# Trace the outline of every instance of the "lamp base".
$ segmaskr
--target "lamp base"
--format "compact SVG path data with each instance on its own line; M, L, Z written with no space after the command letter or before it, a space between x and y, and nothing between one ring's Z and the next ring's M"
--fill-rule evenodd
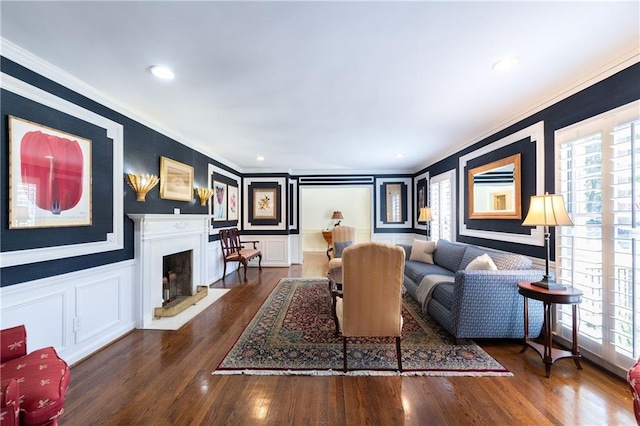
M556 282L553 276L551 276L545 275L541 281L531 283L531 285L547 289L548 290L562 290L566 289L566 287L560 284L556 283Z

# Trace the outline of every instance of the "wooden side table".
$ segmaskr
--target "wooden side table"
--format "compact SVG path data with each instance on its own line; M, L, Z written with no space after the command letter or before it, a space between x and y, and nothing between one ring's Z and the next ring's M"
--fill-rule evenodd
M322 233L324 238L327 243L328 247L331 246L332 242L332 231L324 231L323 229Z
M582 357L579 351L578 346L577 313L577 305L581 303L583 292L577 288L569 287L562 290L548 290L544 288L532 285L530 282L518 282L518 291L524 298L524 345L521 352L524 352L528 346L536 350L542 358L545 364L545 369L546 377L549 378L551 366L556 361L563 358L572 358L578 369L582 369L580 362ZM572 305L572 325L573 339L571 351L564 350L553 347L551 324L551 310L552 304L568 304ZM539 344L528 337L529 322L528 313L528 298L542 301L544 309L543 334L543 345Z

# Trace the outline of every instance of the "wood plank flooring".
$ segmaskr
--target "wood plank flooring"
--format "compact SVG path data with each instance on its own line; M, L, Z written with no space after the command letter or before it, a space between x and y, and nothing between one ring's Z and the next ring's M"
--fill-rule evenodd
M551 378L545 378L543 362L532 349L520 354L521 343L517 341L478 341L481 346L513 373L515 377L371 377L237 376L211 375L281 277L325 276L327 263L324 253L305 253L304 265L295 265L290 268L249 268L248 282L242 282L240 274L233 273L211 286L232 288L229 292L178 331L136 330L71 368L71 385L66 400L66 408L61 425L365 425L633 425L632 401L624 381L583 360L583 370L577 370L572 360L560 360L552 367Z

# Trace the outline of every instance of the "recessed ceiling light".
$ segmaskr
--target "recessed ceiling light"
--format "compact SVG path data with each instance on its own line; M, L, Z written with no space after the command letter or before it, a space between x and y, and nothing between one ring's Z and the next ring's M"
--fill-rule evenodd
M403 153L396 153L394 156L397 158L402 158L406 155Z
M266 159L262 156L257 156L256 159L258 161L263 161Z
M492 67L494 71L505 71L509 70L513 68L518 64L519 60L517 57L516 57L510 56L512 57L506 57L500 60L493 64L493 67Z
M174 78L175 76L174 72L169 68L165 66L157 65L150 67L150 72L157 77L163 79L170 80Z

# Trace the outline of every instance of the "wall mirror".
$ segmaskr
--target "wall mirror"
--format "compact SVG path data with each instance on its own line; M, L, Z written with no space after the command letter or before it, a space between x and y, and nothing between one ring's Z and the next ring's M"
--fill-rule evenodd
M386 223L403 223L402 210L403 201L402 198L402 188L401 184L386 184Z
M468 194L469 218L476 219L522 219L521 204L521 186L520 167L521 153L468 170Z

